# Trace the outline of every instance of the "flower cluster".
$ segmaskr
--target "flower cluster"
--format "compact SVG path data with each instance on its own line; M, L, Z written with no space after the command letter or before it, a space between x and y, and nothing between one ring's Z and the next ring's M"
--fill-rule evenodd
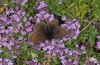
M13 5L14 3L21 4L22 6L26 6L24 5L29 1L27 0L18 0L14 1L14 0L12 1Z
M14 64L10 59L6 58L5 59L1 58L0 59L0 65L14 65Z
M38 9L39 13L37 13L35 17L34 17L37 22L40 22L45 20L46 21L50 21L54 20L54 15L53 14L49 14L48 7L47 9L48 5L42 1L40 1L38 6L36 8L37 11Z
M33 59L31 60L26 62L27 65L41 65L38 61L37 59Z
M88 60L88 62L85 62L84 65L100 65L99 61L93 57L90 57Z
M31 32L34 27L35 26L30 23L30 21L29 23L30 19L28 19L24 16L26 15L25 11L23 11L19 10L19 6L18 8L17 5L15 10L11 8L2 15L2 17L0 17L1 22L0 23L1 23L0 26L0 43L1 45L7 47L10 51L12 49L12 45L13 47L14 45L19 43L23 41L23 42L27 40L27 38L23 38L23 35L24 37L27 33Z
M80 30L80 25L77 20L78 19L67 19L66 17L62 17L62 19L65 23L66 24L62 24L62 28L63 27L67 28L65 29L68 30L68 36L69 40L70 38L74 39L78 39L77 38L80 32L79 28Z

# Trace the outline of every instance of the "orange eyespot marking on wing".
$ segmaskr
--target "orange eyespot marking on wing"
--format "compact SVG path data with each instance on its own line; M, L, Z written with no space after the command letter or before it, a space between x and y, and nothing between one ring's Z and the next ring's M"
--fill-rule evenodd
M67 34L67 30L63 28L59 28L61 29L59 30L62 36L66 36Z
M30 34L29 37L29 41L34 42L38 42L39 40L39 35L36 33L34 32Z

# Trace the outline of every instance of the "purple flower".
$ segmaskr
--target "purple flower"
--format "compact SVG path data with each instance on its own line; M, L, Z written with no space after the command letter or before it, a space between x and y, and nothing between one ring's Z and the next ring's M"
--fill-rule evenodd
M19 32L19 29L17 27L14 32L17 33Z
M61 48L65 48L65 45L63 44L59 44L60 49Z
M4 51L0 50L0 54Z
M65 28L66 26L67 28L67 24L62 24L61 26Z
M77 49L79 46L78 44L75 45Z
M85 50L87 48L82 45L81 48L83 50Z
M23 35L26 35L26 31L21 31L22 36Z
M54 48L54 46L48 46L46 47L50 50L53 50Z
M14 29L12 28L14 27L10 26L8 27L9 31L12 31Z
M71 24L71 28L74 29L76 29L76 25L75 24Z
M78 62L79 61L74 60L73 64L75 65L79 65Z
M68 60L62 59L64 60L61 60L62 65L66 65L67 61Z
M17 58L17 56L13 55L12 58Z
M24 15L26 14L24 10L22 13L22 16L26 16Z
M23 37L21 36L19 36L18 40L23 40Z
M39 61L36 59L32 59L32 61L37 62Z
M24 16L23 21L26 22L27 20L26 16L25 18Z
M40 47L45 47L45 44L44 43L40 43Z
M0 30L0 33L4 33L5 32L5 28L4 30Z
M45 17L43 18L48 19L50 15L48 13L43 16Z
M81 25L77 22L75 22L76 27L79 28L80 28Z
M40 3L40 5L35 9L40 10L45 7L47 7L47 4L42 1L38 3Z
M4 16L0 18L0 20L4 21L5 23L7 20L7 18L4 14Z
M47 7L47 4L42 1L40 3L41 7Z
M73 55L71 54L73 54L70 50L68 54L71 56Z
M0 58L0 61L2 61L2 58Z
M98 49L100 49L100 41L98 41L96 46L97 46Z
M65 41L69 40L69 38L64 37L63 40Z
M1 61L0 59L1 63L0 61L1 65L4 64L10 65L14 65L14 64L11 60L7 58L3 59L1 57Z
M14 13L14 10L11 8L10 7L9 13Z
M9 30L5 30L5 33L8 34L9 34L10 31Z
M49 50L50 51L48 51L45 53L51 54L53 52Z
M61 56L60 58L61 60L65 59L65 56Z
M49 21L53 21L54 19L54 15L52 14L51 16L50 14Z
M97 38L100 39L100 35L98 35Z
M33 59L31 60L26 62L27 65L41 65L38 61L37 59Z
M52 39L51 42L52 45L55 45L56 43L54 39Z
M31 32L32 31L32 27L30 27L26 28L27 33L28 32Z
M56 56L57 52L56 54L56 50L53 50L52 52L52 56Z
M72 62L72 59L68 58L68 61L71 62Z
M41 10L39 13L43 15L47 13L46 12L45 10Z
M91 58L90 56L89 61L94 63L98 63L98 60L92 57Z
M69 53L69 52L68 48L67 48L63 51L67 54Z
M33 19L31 15L29 18L29 20L32 20Z
M25 25L26 26L30 26L32 24L30 22L26 22Z
M37 15L36 13L36 17L41 20L42 18L42 14L38 13Z
M28 1L29 0L22 0L22 6L24 6Z
M13 15L13 17L17 23L18 21L19 23L20 19L17 15Z

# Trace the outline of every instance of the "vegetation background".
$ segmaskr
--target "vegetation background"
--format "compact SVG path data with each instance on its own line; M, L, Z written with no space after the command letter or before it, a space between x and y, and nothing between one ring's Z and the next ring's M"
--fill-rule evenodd
M71 65L91 65L100 64L100 1L98 0L41 0L15 0L1 0L0 3L0 64L3 65L41 65L45 63L45 62L49 65L67 65L67 63L68 63ZM78 52L76 53L81 53L81 52L80 48L83 46L86 53L79 55L78 54L77 60L76 62L73 62L77 59L75 58L77 55L72 54L71 56L70 56L66 54L65 53L64 58L66 58L66 63L65 61L64 63L65 59L61 59L63 56L56 55L56 56L49 55L46 56L45 54L46 51L41 50L37 51L34 49L34 45L29 44L28 37L29 33L33 31L34 25L34 24L38 22L34 20L34 18L40 11L36 9L40 4L40 2L42 2L46 3L47 7L46 6L47 10L46 11L50 14L54 14L54 16L58 21L62 21L62 18L65 17L71 20L73 19L77 19L81 27L79 28L80 32L78 35L77 39L71 39L66 42L63 43L66 49L67 47L70 51L71 52L75 51L75 48ZM48 59L44 60L45 59L45 55ZM27 23L30 22L31 24ZM71 64L69 63L73 63L74 64ZM78 45L79 47L76 46ZM7 32L8 30L8 34Z

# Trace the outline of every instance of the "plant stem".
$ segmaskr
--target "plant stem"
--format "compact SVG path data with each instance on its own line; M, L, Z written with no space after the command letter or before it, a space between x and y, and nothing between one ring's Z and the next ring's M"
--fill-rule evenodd
M94 19L90 22L89 23L89 24L83 28L80 32L80 33L84 31L89 25L95 21L95 19Z

